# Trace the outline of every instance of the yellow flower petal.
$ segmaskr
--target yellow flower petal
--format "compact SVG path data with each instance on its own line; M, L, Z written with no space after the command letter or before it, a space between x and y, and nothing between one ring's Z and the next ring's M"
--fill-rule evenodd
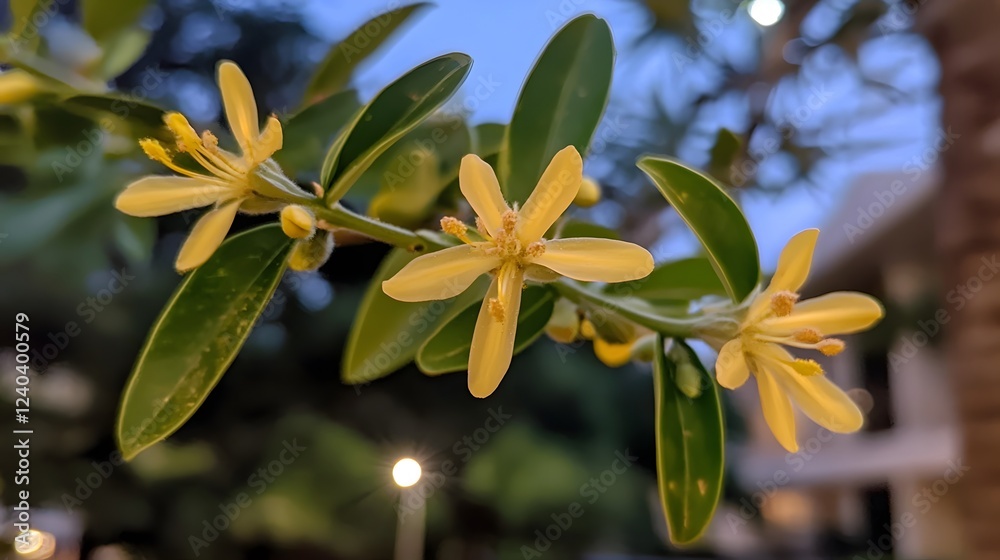
M518 237L526 244L540 239L558 218L565 212L576 196L582 183L582 158L574 146L568 146L555 155L541 177L538 183L520 211Z
M175 265L178 271L186 271L197 267L207 261L224 240L232 224L242 199L238 199L226 203L202 216L195 225L181 249Z
M268 119L264 129L258 138L257 145L257 149L253 156L259 161L262 161L270 157L282 147L283 143L283 133L281 123L276 117L272 115Z
M632 342L622 343L613 343L597 337L593 342L593 349L596 356L599 360L607 366L614 368L621 367L628 363L631 359Z
M808 328L815 329L825 336L855 333L869 328L882 318L884 311L879 301L871 296L855 292L836 292L798 302L788 316L768 318L760 323L762 331L775 336L789 336L801 329Z
M392 277L382 283L383 292L398 301L413 302L446 299L458 295L466 289L480 276L500 266L500 258L493 256L487 256L475 247L468 245L460 245L420 256L409 263Z
M645 277L653 270L654 264L653 257L646 249L634 244L617 240L593 238L568 238L546 241L544 253L532 259L533 264L544 266L564 276L583 281L620 282L633 280Z
M493 281L481 308L473 336L470 352L468 385L471 395L483 399L493 393L507 371L512 358L517 320L521 297L523 277L522 271L517 266L505 266ZM498 320L495 313L491 309L491 298L497 298L503 309L502 320Z
M22 70L16 69L11 69L0 74L0 104L16 104L31 98L43 89L43 83L34 76Z
M737 339L727 342L722 348L716 362L716 378L720 385L728 389L735 389L743 385L747 380L750 374L743 352L742 343Z
M115 207L120 211L133 216L142 217L159 216L214 204L231 193L231 189L225 186L209 183L204 180L184 177L166 176L148 176L135 181L119 194L115 201Z
M510 210L502 195L498 181L492 168L475 154L469 154L463 157L460 167L460 188L464 196L482 221L483 225L491 236L496 236L501 229L501 217L503 213Z
M816 243L819 233L819 229L807 229L797 234L791 238L782 251L774 274L768 288L768 292L786 290L792 292L798 292L807 279L810 269Z
M252 151L260 135L257 107L251 86L245 75L237 65L230 61L223 61L218 68L218 81L227 118L230 128L238 143L246 155L255 160L256 156Z
M802 375L790 365L794 358L784 349L769 343L759 357L767 370L771 372L777 382L788 394L805 415L818 424L836 433L849 433L857 431L863 426L864 418L860 410L847 394L833 383L824 375Z
M768 371L762 370L756 374L762 410L765 420L778 442L788 451L794 453L798 451L794 411L790 400L781 387Z

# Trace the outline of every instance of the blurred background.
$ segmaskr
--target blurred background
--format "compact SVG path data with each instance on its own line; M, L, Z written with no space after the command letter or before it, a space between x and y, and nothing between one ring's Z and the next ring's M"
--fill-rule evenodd
M687 550L670 547L656 497L652 385L649 368L636 363L612 370L597 361L588 345L560 345L544 339L516 358L504 383L488 401L470 397L462 373L428 378L412 367L357 388L340 382L341 352L363 289L388 248L375 244L339 248L320 272L288 274L239 357L199 411L177 434L124 465L111 437L118 399L144 336L179 280L171 265L193 215L138 221L113 211L111 199L133 178L157 168L136 154L133 132L100 125L65 102L27 105L0 92L0 314L0 399L14 411L14 315L27 313L33 334L31 498L39 549L7 557L113 560L137 558L372 559L392 557L397 533L422 540L426 559L579 558L1000 559L1000 386L995 357L1000 351L1000 289L997 285L1000 198L993 172L1000 160L999 4L988 0L749 0L510 0L499 2L441 0L417 13L349 77L361 101L416 64L447 51L465 51L476 61L466 85L444 110L472 125L508 122L523 80L546 40L575 14L593 12L610 21L618 51L612 98L586 161L586 173L601 182L605 199L585 215L652 249L658 261L693 254L698 244L633 165L643 152L673 155L705 168L732 188L758 236L764 270L771 271L783 242L806 226L823 229L807 295L841 289L871 292L886 302L887 319L824 366L868 411L863 432L839 437L803 420L799 453L786 454L765 428L752 387L725 393L728 461L724 500L704 540ZM183 112L200 127L223 127L213 69L220 58L238 61L252 82L260 109L283 117L296 112L315 66L359 25L401 3L363 0L190 0L126 1L101 17L135 18L134 32L111 43L81 31L77 2L54 0L32 30L5 11L5 26L43 43L47 60L72 71L101 66L100 80L134 99L137 119L146 103ZM416 459L424 475L406 492L393 481L392 467L403 456ZM4 503L15 507L16 453L0 452ZM377 171L347 203L364 211L381 180ZM2 430L16 429L12 414L3 413ZM417 148L404 142L385 161ZM257 222L240 216L237 228Z

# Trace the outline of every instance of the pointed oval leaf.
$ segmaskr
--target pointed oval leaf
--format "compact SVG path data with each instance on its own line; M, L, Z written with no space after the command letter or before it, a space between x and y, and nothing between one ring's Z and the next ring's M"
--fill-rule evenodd
M481 302L475 302L449 321L439 327L436 331L420 348L416 358L417 365L425 374L434 375L467 370L473 334L480 310ZM514 350L515 355L527 348L541 335L553 312L555 299L555 295L552 290L543 286L529 286L523 293L515 337Z
M408 303L395 300L382 292L382 282L395 274L418 255L394 248L385 259L368 286L359 307L350 331L344 352L342 371L342 381L351 384L364 384L386 376L412 361L421 345L433 334L436 329L474 302L482 300L486 293L489 282L485 275L460 295L447 300Z
M452 53L431 60L415 68L385 88L366 106L334 141L324 160L321 176L321 185L328 190L326 200L330 202L338 201L364 171L390 146L423 121L454 94L465 80L471 68L472 60L466 54Z
M555 153L572 144L581 154L585 154L608 100L615 52L610 29L605 21L592 15L583 15L565 25L547 45L532 69L520 93L499 158L499 179L507 201L523 203L531 193Z
M348 90L331 95L320 101L303 109L288 119L283 128L283 148L274 154L274 158L286 173L294 175L303 170L311 171L313 175L312 179L319 179L319 170L317 165L322 159L324 151L332 139L350 122L360 108L360 103L354 90Z
M655 430L659 495L667 521L671 541L678 545L693 542L704 532L712 518L720 497L724 464L724 439L721 407L716 385L691 349L678 340L675 351L683 352L702 376L702 394L692 400L680 391L675 381L676 365L664 355L664 338L658 334L654 362Z
M701 242L709 259L730 297L736 302L740 302L753 291L759 280L759 264L757 246L752 232L743 214L737 205L714 180L702 173L673 160L659 156L643 156L636 165L644 171Z
M117 419L116 434L119 447L127 460L173 433L193 415L233 361L274 292L286 268L286 259L292 244L277 225L268 225L239 234L226 241L206 263L186 276L164 308L149 334L124 390Z
M432 4L421 2L396 9L379 15L365 22L343 40L331 47L323 61L318 66L312 77L304 95L305 103L311 103L342 90L346 87L355 69L373 53L413 16L421 12Z

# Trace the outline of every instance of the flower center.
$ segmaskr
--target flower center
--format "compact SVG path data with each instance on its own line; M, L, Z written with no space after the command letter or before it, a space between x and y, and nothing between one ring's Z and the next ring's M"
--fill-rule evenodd
M481 220L477 217L477 229L484 241L474 241L469 237L467 226L457 218L451 217L445 217L441 219L441 228L444 232L454 236L464 243L478 247L486 254L492 256L497 256L505 262L513 263L523 268L534 258L543 254L545 250L544 240L538 240L528 244L524 244L517 235L517 227L519 216L517 210L508 210L501 216L501 228L494 237L486 230Z
M217 137L205 130L200 137L184 116L179 113L173 112L167 114L164 119L168 129L174 134L177 153L187 153L207 172L226 183L243 186L245 190L250 190L249 179L250 169L238 158L219 148ZM187 177L204 179L203 175L184 168L177 164L172 156L160 142L154 139L147 138L140 140L140 145L148 157Z

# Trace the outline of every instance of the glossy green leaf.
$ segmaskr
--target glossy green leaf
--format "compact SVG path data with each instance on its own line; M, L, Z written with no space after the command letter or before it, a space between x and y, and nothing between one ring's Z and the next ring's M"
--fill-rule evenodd
M501 151L506 133L506 125L495 123L483 123L476 126L472 129L472 153L476 154L492 166L496 166L499 153Z
M285 172L293 176L303 170L312 171L316 175L310 179L319 179L318 163L322 160L324 151L331 141L352 119L361 107L355 91L349 90L331 95L319 102L305 108L288 119L283 126L283 148L274 154L274 158Z
M390 146L423 121L455 93L468 75L472 62L468 56L460 53L453 53L433 59L415 68L382 90L356 117L334 141L324 160L320 182L327 190L327 202L338 201L368 167Z
M66 109L98 119L104 117L99 113L110 113L112 118L122 118L135 128L132 135L139 136L150 136L167 140L172 139L164 125L163 120L165 111L155 105L117 94L107 94L105 95L76 95L61 102Z
M81 18L83 27L99 44L103 42L125 28L136 24L148 5L148 0L81 0Z
M420 348L416 358L417 365L425 374L434 375L467 370L473 334L480 310L481 302L477 301L439 328ZM543 286L529 286L523 293L515 337L514 350L515 355L530 346L542 333L554 310L555 295L551 289Z
M588 237L621 240L621 236L616 230L588 222L577 220L570 220L557 227L558 237L563 238L584 237Z
M143 450L172 434L194 414L235 358L273 294L286 268L286 259L292 244L277 225L268 225L239 234L226 241L206 263L187 275L163 310L150 332L123 393L116 429L118 445L126 459L130 459Z
M498 177L507 201L523 203L533 190L552 157L561 149L573 144L581 154L585 154L608 100L615 52L610 29L605 21L592 15L582 15L564 26L548 44L535 64L520 93L499 159Z
M699 239L728 294L735 302L739 302L752 292L758 283L760 274L757 248L754 236L743 214L737 205L714 180L702 173L675 161L659 156L643 156L637 164L652 180L655 185Z
M662 264L656 267L647 277L633 281L606 285L604 289L605 293L618 296L633 296L654 303L688 301L711 295L725 295L726 291L710 261L705 258L689 258Z
M718 131L714 144L710 152L710 158L707 169L710 174L726 184L731 183L732 167L743 144L742 139L732 131L723 128Z
M368 285L364 296L360 304L345 347L342 368L342 380L353 385L367 383L392 373L412 361L421 345L433 334L436 329L474 302L481 301L485 295L489 282L485 275L463 293L448 300L406 303L392 299L382 291L381 284L417 256L402 249L394 249L385 259Z
M367 21L342 41L332 46L325 58L318 66L312 77L304 95L306 103L311 103L342 90L346 87L356 67L369 57L405 23L412 17L432 5L428 3L416 3L377 16Z
M694 541L704 532L711 520L720 497L724 465L724 436L720 401L715 383L699 362L694 352L680 341L674 342L677 346L674 350L695 367L702 377L701 394L693 399L682 393L676 383L677 366L663 354L663 336L658 334L654 362L655 421L656 456L659 494L666 517L671 541L677 544L685 544Z

